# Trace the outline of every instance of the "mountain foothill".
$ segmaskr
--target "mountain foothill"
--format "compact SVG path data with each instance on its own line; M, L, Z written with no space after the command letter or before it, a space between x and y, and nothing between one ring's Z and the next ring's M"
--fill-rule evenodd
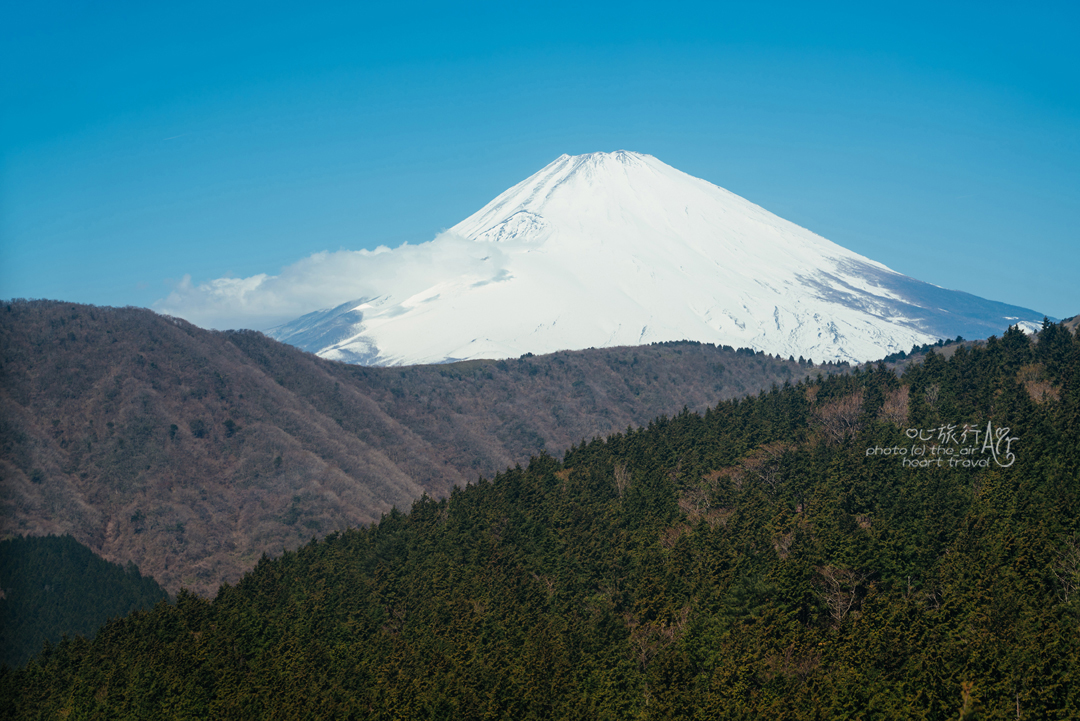
M406 509L421 495L444 499L452 489L492 476L543 451L558 456L574 443L649 423L658 416L705 409L717 402L841 369L693 342L587 350L505 360L389 368L350 366L321 359L251 331L213 332L142 309L96 307L49 301L14 301L0 307L0 479L4 536L70 534L109 561L135 564L174 594L182 588L212 596L223 582L235 583L265 555L276 556L316 537L374 522L393 508Z
M0 715L13 718L541 718L576 719L856 718L1067 719L1080 713L1080 398L1080 336L1047 320L1035 337L1013 327L997 338L930 349L900 375L881 362L827 375L818 367L791 382L571 443L560 457L532 450L532 458L437 498L422 495L406 514L394 509L369 525L332 533L270 558L210 599L182 590L175 601L110 622L92 639L63 639L19 669L0 669ZM214 441L222 457L266 471L277 456L245 457L245 431L264 423L273 439L292 426L238 411L261 398L256 372L328 415L352 402L366 369L323 364L252 334L209 334L139 311L112 311L55 304L12 308L37 320L35 340L78 347L83 314L106 318L101 333L130 323L122 379L86 372L87 389L45 394L46 376L63 378L53 354L24 373L40 372L21 403L52 410L82 396L86 405L125 404L129 425L177 387L206 422L200 438L174 414L139 449L182 443L174 458L211 453L195 441ZM740 356L678 343L654 348L652 379L635 375L642 396L695 355L699 375L715 357L727 367ZM227 381L195 400L187 375L141 373L178 357L181 347L202 353L205 378L220 368ZM413 370L488 387L485 404L507 403L496 364ZM531 358L506 363L506 375L524 383L561 372L560 353L531 374ZM602 370L646 353L640 348L579 357ZM403 369L379 370L385 401L404 398ZM317 371L274 379L288 358ZM122 458L117 438L99 433L106 457ZM42 420L54 441L74 430ZM743 353L761 371L777 361ZM127 483L147 483L153 460ZM255 488L253 477L232 476L235 486ZM211 392L223 414L209 418ZM125 492L109 485L101 496Z

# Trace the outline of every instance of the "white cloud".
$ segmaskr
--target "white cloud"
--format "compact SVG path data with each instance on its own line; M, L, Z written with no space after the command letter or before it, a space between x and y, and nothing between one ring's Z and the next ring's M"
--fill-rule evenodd
M263 330L286 322L312 311L332 307L354 299L372 298L389 293L418 293L453 276L474 275L480 280L497 277L503 270L503 252L493 244L476 242L448 233L442 233L430 242L416 245L405 244L393 250L382 245L374 250L319 252L284 268L278 276L260 274L244 278L220 278L195 284L187 274L167 297L153 305L158 312L182 318L205 328L250 328Z

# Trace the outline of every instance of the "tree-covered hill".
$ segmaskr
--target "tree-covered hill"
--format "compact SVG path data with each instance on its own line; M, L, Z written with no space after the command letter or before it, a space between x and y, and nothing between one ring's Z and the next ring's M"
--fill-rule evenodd
M0 541L0 663L16 667L41 651L44 642L59 642L64 635L92 636L103 623L167 599L167 593L150 577L142 576L134 563L124 567L105 561L70 536L16 538Z
M566 718L570 719L767 718L1076 718L1080 708L1080 339L1048 323L1036 344L1015 329L977 349L960 348L947 360L933 352L899 379L884 366L804 382L574 446L561 461L545 455L439 500L422 499L407 516L393 511L370 528L336 533L269 560L209 601L192 595L109 624L93 641L67 640L21 670L0 674L0 707L23 718Z
M212 595L223 581L235 581L265 553L275 555L318 536L374 521L393 507L406 508L422 494L443 498L452 489L521 462L545 448L557 454L574 442L619 430L686 407L701 411L713 403L833 369L693 343L571 352L512 360L400 368L365 368L326 361L253 332L212 332L138 308L103 308L48 301L0 303L0 535L70 534L110 561L135 563L174 594L182 587Z

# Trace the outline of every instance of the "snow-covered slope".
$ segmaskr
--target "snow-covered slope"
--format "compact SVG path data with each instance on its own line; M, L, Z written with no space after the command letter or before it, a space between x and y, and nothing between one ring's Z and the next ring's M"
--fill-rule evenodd
M270 331L274 337L331 359L368 364L412 364L476 358L499 358L551 351L688 339L823 360L865 361L943 337L986 337L1016 323L1037 324L1040 313L919 282L841 247L711 183L682 173L649 155L622 151L561 157L431 242L451 245L466 240L481 245L484 253L464 271L448 271L440 280L411 287L406 280L392 291L313 313ZM402 277L432 277L431 273L401 273Z

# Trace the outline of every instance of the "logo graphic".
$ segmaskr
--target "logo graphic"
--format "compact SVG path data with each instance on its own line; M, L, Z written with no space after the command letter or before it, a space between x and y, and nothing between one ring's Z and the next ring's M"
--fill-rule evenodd
M894 456L902 458L902 465L906 468L946 467L955 468L989 468L992 462L1000 467L1011 467L1017 459L1011 445L1020 439L1012 435L1009 427L995 427L988 421L984 429L972 424L948 424L932 429L908 428L904 434L914 442L909 446L871 447L866 448L866 456Z

